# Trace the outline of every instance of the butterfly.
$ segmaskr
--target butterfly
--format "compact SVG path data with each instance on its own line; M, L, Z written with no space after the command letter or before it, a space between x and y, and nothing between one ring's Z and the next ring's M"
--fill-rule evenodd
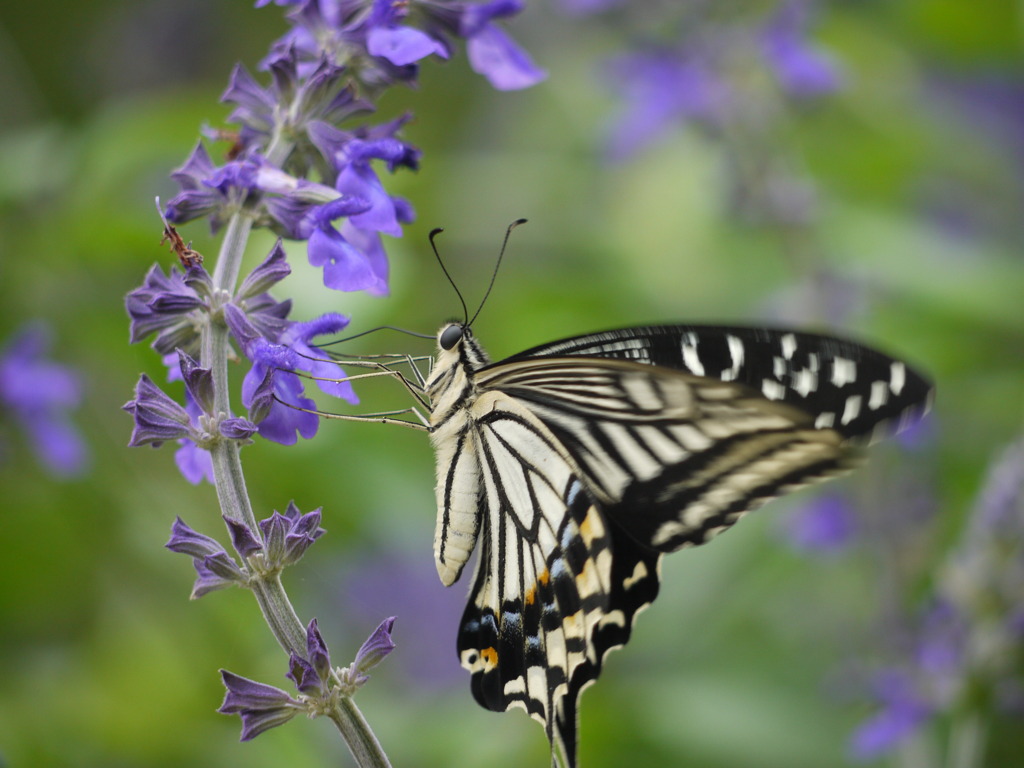
M933 385L907 364L859 344L828 336L782 330L720 326L662 325L613 330L555 341L492 363L465 321L445 324L436 335L438 349L430 373L413 381L398 376L428 411L421 424L398 422L428 430L437 460L435 562L442 583L449 587L459 578L474 549L480 550L467 606L458 629L457 650L477 702L493 711L521 708L543 725L552 747L552 762L575 768L577 761L577 707L582 690L599 676L606 654L628 642L637 614L658 596L660 561L665 553L704 543L774 496L850 471L858 462L861 446L910 424L930 406Z

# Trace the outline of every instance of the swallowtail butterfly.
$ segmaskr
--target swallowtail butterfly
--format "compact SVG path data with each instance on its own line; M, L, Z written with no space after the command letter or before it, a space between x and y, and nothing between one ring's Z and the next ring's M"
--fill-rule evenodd
M539 346L498 362L490 362L466 322L446 324L437 334L438 350L430 375L416 383L402 379L430 411L424 425L436 450L438 513L434 544L437 571L446 587L456 582L475 547L480 546L478 565L458 634L457 649L478 703L496 712L521 707L544 725L553 750L569 768L576 766L578 700L582 690L599 676L606 653L628 642L637 613L657 597L662 554L705 542L772 497L848 471L856 462L859 446L904 427L928 408L932 384L904 363L858 344L827 336L757 328L679 325L639 327L580 336Z

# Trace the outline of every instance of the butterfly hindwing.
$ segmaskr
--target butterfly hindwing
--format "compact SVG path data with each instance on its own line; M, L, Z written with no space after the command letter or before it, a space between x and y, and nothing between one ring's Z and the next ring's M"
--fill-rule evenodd
M519 706L544 725L553 746L561 751L568 765L575 765L577 705L580 692L598 676L605 653L627 641L634 615L658 593L658 554L637 546L608 523L546 429L530 415L506 404L505 408L489 410L473 421L480 463L481 549L472 591L459 631L458 649L461 662L471 673L471 688L479 704L498 712Z

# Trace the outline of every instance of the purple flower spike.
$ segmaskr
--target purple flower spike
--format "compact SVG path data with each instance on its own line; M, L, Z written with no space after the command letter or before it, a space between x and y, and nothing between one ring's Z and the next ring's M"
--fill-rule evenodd
M77 405L80 397L80 381L71 369L45 359L49 343L47 331L41 326L31 326L18 333L0 354L0 413L10 416L18 422L39 459L55 475L68 477L81 472L87 463L84 444L65 413Z
M241 741L247 741L270 729L286 722L300 712L305 711L306 707L283 690L239 676L226 670L221 670L222 680L227 691L224 701L218 711L223 714L238 714L242 720Z
M364 675L371 669L378 664L396 648L391 635L396 617L389 617L382 622L367 639L358 651L353 664L358 673Z
M134 426L129 445L133 447L149 444L157 447L167 440L192 439L198 436L191 425L191 420L186 410L163 392L146 374L142 374L135 390L135 399L125 404L122 408L133 415Z

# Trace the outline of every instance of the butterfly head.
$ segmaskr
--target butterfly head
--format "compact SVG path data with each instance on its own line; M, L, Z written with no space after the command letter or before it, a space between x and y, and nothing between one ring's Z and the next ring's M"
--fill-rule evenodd
M462 342L468 331L467 327L461 323L457 322L451 322L442 327L438 334L438 345L442 351L451 351Z
M444 324L437 334L438 353L435 362L435 370L456 367L469 371L474 371L490 362L489 358L479 345L472 333L468 324L454 320Z

